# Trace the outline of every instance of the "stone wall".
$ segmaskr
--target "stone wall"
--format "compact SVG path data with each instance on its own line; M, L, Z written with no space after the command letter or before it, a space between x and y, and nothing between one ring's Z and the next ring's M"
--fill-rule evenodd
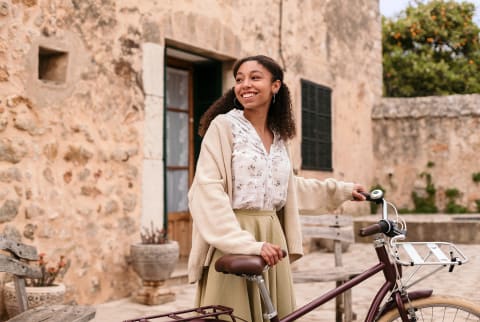
M300 126L300 79L304 78L332 88L334 119L334 173L301 172L299 138L294 141L294 166L304 176L331 177L368 183L372 181L371 108L381 95L381 49L378 1L363 0L309 1L265 0L261 4L250 0L155 1L111 0L0 0L0 231L35 246L54 261L63 253L73 262L64 280L68 290L67 299L83 303L100 303L130 295L140 284L128 263L129 244L139 240L140 222L151 196L142 196L146 155L145 140L146 106L151 103L162 108L163 93L153 95L147 90L144 49L157 45L161 48L170 45L224 61L225 79L224 90L233 84L229 70L232 60L248 54L264 53L281 62L286 70L286 80L292 92L298 121ZM157 60L158 81L162 81L163 59ZM157 125L149 124L147 128L162 133L161 121ZM366 206L359 205L351 211L366 212Z
M436 189L435 203L440 212L444 211L447 202L446 191L450 189L456 189L461 193L455 202L471 211L478 212L476 200L480 200L480 184L472 179L472 175L480 172L480 165L478 161L478 154L480 150L480 135L478 129L480 125L480 95L454 95L441 97L399 98L383 98L373 111L373 146L376 165L374 183L378 183L385 188L387 198L394 202L399 208L413 209L412 192L425 196L426 180L425 172L431 175L432 182Z
M138 238L138 227L140 210L139 197L140 192L143 107L143 94L138 82L141 60L135 31L129 30L129 25L120 23L115 3L111 1L59 1L4 1L0 2L4 11L0 18L0 65L4 72L0 85L0 227L4 234L18 238L44 252L52 265L64 254L73 262L65 278L69 299L82 303L90 301L104 301L129 292L139 283L128 273L130 269L125 258L129 244ZM53 72L40 75L39 69L42 62ZM63 55L69 57L67 67L59 58Z

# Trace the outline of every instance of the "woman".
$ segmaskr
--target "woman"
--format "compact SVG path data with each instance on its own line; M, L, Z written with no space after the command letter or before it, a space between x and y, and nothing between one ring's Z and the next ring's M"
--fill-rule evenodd
M253 284L240 277L218 273L214 269L215 260L226 253L261 255L271 268L264 277L271 296L280 318L295 310L295 301L290 266L290 262L303 256L301 229L299 222L299 211L314 211L319 213L333 210L346 200L364 200L362 186L328 179L324 181L295 177L285 143L295 135L295 126L289 89L283 82L283 72L278 64L269 57L260 55L243 58L234 65L235 86L209 108L202 118L200 124L200 135L204 136L192 187L189 192L189 206L193 219L192 249L190 254L188 269L190 282L199 282L196 301L198 306L217 304L233 307L235 315L247 321L263 321L262 308L259 292ZM287 250L290 260L281 260L281 249Z

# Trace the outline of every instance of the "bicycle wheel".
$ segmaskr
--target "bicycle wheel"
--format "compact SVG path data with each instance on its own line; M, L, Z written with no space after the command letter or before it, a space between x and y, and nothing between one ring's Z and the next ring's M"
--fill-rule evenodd
M433 296L426 298L412 301L412 304L415 308L417 321L453 322L460 321L480 321L480 305L473 303L461 298L446 296ZM400 322L402 321L396 308L394 308L383 315L379 318L378 322Z

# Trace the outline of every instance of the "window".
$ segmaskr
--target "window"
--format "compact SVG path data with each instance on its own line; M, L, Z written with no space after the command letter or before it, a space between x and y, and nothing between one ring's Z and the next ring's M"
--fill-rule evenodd
M65 83L67 79L68 59L68 53L66 52L48 48L40 46L38 54L38 79L44 82L48 82L53 83L58 85Z
M309 170L315 170L332 171L332 136L331 99L331 89L306 80L301 80L302 117L302 169Z

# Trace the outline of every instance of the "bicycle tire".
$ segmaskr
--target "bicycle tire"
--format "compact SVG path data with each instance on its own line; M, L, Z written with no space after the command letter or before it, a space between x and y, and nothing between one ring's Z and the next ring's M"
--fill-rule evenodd
M460 321L480 321L480 306L462 298L447 296L432 296L427 298L415 300L411 302L416 310L417 321L453 322ZM378 322L402 322L396 307L381 316L378 320ZM408 303L406 303L406 307L408 308Z

